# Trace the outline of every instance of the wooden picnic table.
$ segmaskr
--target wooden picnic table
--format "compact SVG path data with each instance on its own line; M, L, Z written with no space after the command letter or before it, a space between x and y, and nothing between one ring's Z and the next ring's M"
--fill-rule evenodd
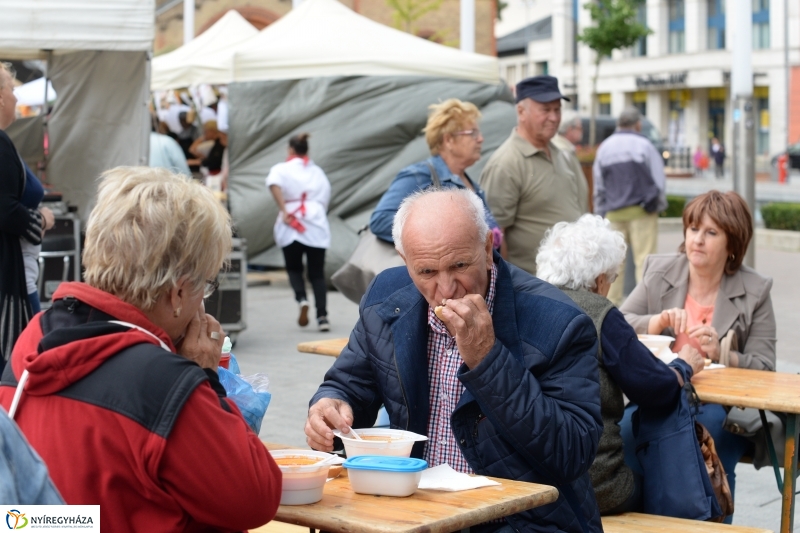
M309 353L329 356L338 357L339 355L346 345L349 339L347 338L338 338L334 339L328 339L317 341L300 342L297 346L298 351L304 353Z
M557 489L550 486L493 478L502 485L455 492L419 490L411 496L403 498L356 494L351 488L345 468L340 476L326 483L322 500L314 504L293 506L280 505L275 520L319 530L342 533L446 533L462 530L481 523L551 503L559 497ZM270 449L287 449L285 445L264 443Z
M699 398L705 402L734 407L747 407L784 413L787 417L785 431L786 436L784 464L779 465L775 454L771 452L771 459L775 473L778 488L782 495L781 533L793 532L798 453L797 447L800 428L800 375L735 368L723 368L703 371L692 379ZM348 342L346 338L299 343L297 348L300 352L320 354L337 357ZM784 476L780 472L780 467L784 467Z
M764 409L786 414L784 465L778 463L771 438L767 432L770 455L774 470L778 487L782 494L781 533L793 532L797 469L798 415L800 415L800 375L736 368L723 368L703 371L691 379L700 400L732 407L746 407L760 409L764 421ZM782 480L780 466L784 467L784 475Z

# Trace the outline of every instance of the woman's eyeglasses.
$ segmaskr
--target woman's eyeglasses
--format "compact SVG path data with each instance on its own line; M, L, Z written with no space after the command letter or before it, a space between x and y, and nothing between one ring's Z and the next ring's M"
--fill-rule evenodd
M219 287L219 281L216 279L212 280L206 280L203 294L203 298L206 299L210 297Z
M455 132L453 135L457 136L460 135L466 135L470 136L475 139L479 138L481 135L481 130L477 128L474 128L474 129Z

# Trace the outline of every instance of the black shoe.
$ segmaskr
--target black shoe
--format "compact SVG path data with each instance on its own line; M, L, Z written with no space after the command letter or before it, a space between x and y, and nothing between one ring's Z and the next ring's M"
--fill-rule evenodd
M318 327L319 331L323 332L327 332L330 331L330 325L328 320L327 317L323 316L318 318Z

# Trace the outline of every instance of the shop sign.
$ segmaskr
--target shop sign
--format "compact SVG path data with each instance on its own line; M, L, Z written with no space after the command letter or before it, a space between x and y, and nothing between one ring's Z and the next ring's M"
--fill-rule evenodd
M662 88L686 85L686 82L688 71L681 72L676 72L660 76L647 75L647 76L636 77L636 84L637 88Z

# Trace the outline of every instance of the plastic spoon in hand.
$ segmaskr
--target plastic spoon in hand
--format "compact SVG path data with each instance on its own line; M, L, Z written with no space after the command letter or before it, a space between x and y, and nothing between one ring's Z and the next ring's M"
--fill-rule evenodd
M337 461L341 462L342 461L341 457L337 456L338 455L333 455L316 463L314 463L314 466L318 466L328 464L333 464L337 462Z
M363 440L355 431L353 428L350 428L350 430L348 434L348 436L352 436L353 439L361 441Z

